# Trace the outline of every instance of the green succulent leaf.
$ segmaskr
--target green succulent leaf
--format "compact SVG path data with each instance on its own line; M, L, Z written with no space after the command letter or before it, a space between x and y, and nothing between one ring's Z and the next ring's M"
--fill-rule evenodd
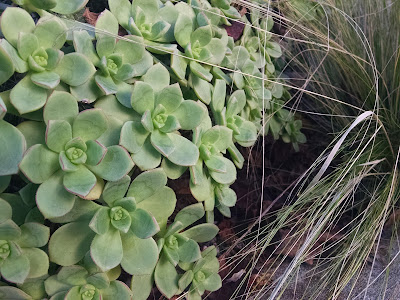
M2 145L2 151L0 151L0 176L16 174L18 171L18 164L20 163L26 148L26 142L24 137L22 133L16 128L10 124L5 121L0 120L0 142Z
M73 132L73 137L80 137L83 141L95 140L98 138L107 130L108 126L107 117L101 109L90 109L81 112L75 119L72 126Z
M128 176L124 176L124 177L117 181L112 182L108 182L105 186L103 192L103 198L107 204L111 207L114 206L114 202L123 198L125 195L129 187L130 181L130 177Z
M28 75L23 78L11 91L10 97L12 105L17 109L20 114L23 114L35 111L41 108L45 105L47 98L47 93L45 89L33 83L31 77Z
M8 80L14 73L15 69L12 61L10 57L6 51L1 47L1 39L0 41L0 64L2 67L0 71L0 84L2 84Z
M32 182L38 184L42 183L48 179L52 175L60 168L58 154L50 150L44 145L37 144L31 147L25 154L19 166L21 170L28 179Z
M66 36L67 28L61 20L56 17L52 16L47 16L49 17L44 17L40 19L35 28L33 32L38 39L40 47L46 48L51 48L60 49L65 44L66 40Z
M140 114L143 114L148 110L152 111L154 108L154 104L155 100L154 91L151 85L147 83L141 81L137 81L134 86L131 99L131 105L134 110Z
M179 260L183 262L192 262L196 261L201 258L201 255L200 248L197 242L192 239L190 239L178 247L178 252L179 256Z
M191 18L188 15L184 14L179 14L179 15L174 28L174 35L176 40L181 47L185 48L188 44L190 41L190 37L193 31L193 22Z
M24 73L28 71L28 66L27 62L20 57L16 49L5 39L0 39L0 48L5 54L3 55L7 55L10 60L11 60L16 72L20 73Z
M127 285L120 281L111 281L109 287L101 291L102 300L124 299L132 299L132 292Z
M46 143L49 149L53 151L58 153L64 150L65 146L72 138L72 130L71 126L67 121L61 120L50 120L47 125L46 136Z
M50 260L62 266L70 266L75 264L81 260L85 256L89 249L95 234L89 227L87 221L82 221L80 222L75 222L64 225L55 231L51 237L49 244L49 252Z
M179 288L178 283L179 277L174 265L169 262L168 258L164 255L162 255L159 260L156 267L154 276L156 285L160 292L168 298L172 298L177 292Z
M134 275L150 275L152 274L157 263L158 257L158 250L156 242L151 238L145 239L141 239L132 234L128 232L127 234L122 234L123 253L124 253L121 265L124 270L130 274Z
M148 238L152 236L157 233L160 229L158 225L156 220L146 211L142 209L136 209L131 215L132 219L132 223L131 228L132 232L138 237L144 239Z
M199 243L202 243L207 242L211 240L215 237L219 230L217 226L213 224L202 224L195 226L187 230L180 234Z
M8 281L19 284L22 284L28 276L30 271L30 263L28 258L24 255L12 255L6 259L3 263L1 267L1 271L2 277Z
M147 275L148 274L144 275L136 275L132 276L131 283L131 289L137 300L146 300L150 296L152 288L153 288L154 282L153 274Z
M127 196L134 197L137 204L153 196L167 184L167 178L162 168L152 170L148 171L142 173L135 178L131 184L128 191Z
M21 235L18 239L18 245L23 248L37 248L42 247L46 245L49 239L50 235L50 229L42 224L36 223L26 223L20 226L21 231Z
M32 297L21 290L17 288L10 286L0 286L0 296L4 298L2 299L28 300L32 300Z
M108 181L115 181L119 180L123 177L133 168L134 164L129 154L125 149L120 146L110 146L102 161L97 165L93 166L89 166L89 169L98 176Z
M123 255L122 241L121 240L120 232L112 227L104 234L95 236L91 244L90 249L91 256L94 262L104 271L109 270L117 266L121 262Z
M66 191L63 185L63 171L58 171L48 179L41 184L37 192L36 199L38 207L41 212L45 218L51 218L60 217L64 215L70 211L74 205L75 199L74 195Z
M64 174L63 183L64 186L67 191L82 198L85 198L95 186L97 182L96 176L86 167L82 165L79 165L76 170L71 172L67 172Z
M53 8L51 10L57 13L67 15L72 14L78 11L84 7L87 4L88 0L75 0L71 1L57 1L57 5Z
M0 223L2 223L10 219L11 219L12 215L12 207L7 202L0 198ZM2 179L5 177L1 177Z
M14 7L9 7L2 13L0 23L1 30L5 38L17 49L17 45L18 37L21 32L26 33L31 33L35 29L35 25L34 21L27 11L20 8Z
M72 125L74 119L75 119L79 112L78 104L76 98L70 94L66 92L58 91L54 91L49 97L43 111L44 120L46 123L50 120L63 120L67 121Z
M15 240L20 236L21 232L21 231L17 224L11 220L10 219L0 223L0 238L3 240Z
M79 53L70 53L63 57L55 70L55 72L59 74L62 81L71 86L78 86L84 83L89 80L92 75L96 72L96 70L92 63L83 55Z
M43 251L37 248L26 248L22 250L22 254L26 257L28 258L30 267L29 269L30 271L28 275L28 278L37 278L43 276L47 274L49 269L49 259L46 253Z
M181 222L183 226L183 228L185 228L199 220L204 216L204 209L202 203L197 203L199 204L194 204L186 207L179 211L174 220L177 221Z
M137 152L132 154L132 158L136 165L142 170L148 170L153 169L159 166L161 162L161 155L153 146L150 141L150 137L148 137L145 141L142 148Z
M168 70L160 63L158 63L150 68L147 72L143 77L144 82L150 84L148 85L152 86L154 91L158 92L170 85L170 76Z
M31 79L33 83L40 87L47 89L53 89L55 88L59 85L60 81L60 77L57 73L53 72L42 72L38 73L34 73L31 75Z

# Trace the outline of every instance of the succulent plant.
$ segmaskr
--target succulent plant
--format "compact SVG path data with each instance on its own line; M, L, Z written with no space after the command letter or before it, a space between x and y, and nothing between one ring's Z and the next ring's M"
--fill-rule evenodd
M117 40L118 34L118 21L110 11L106 10L98 17L96 24L96 48L94 47L92 38L87 31L74 31L73 36L74 46L76 51L84 55L97 67L98 71L92 79L80 86L71 87L71 93L79 99L89 103L93 102L103 95L115 94L119 101L125 106L130 107L130 101L132 90L132 86L126 83L133 78L144 75L149 68L153 65L153 58L145 49L140 38L133 36L126 36L122 39Z
M28 223L18 226L12 219L12 207L5 201L0 198L0 272L2 277L9 282L21 284L28 278L36 278L47 274L49 266L48 256L43 250L39 249L47 244L50 234L49 228L43 225L36 223Z
M66 27L56 16L48 16L41 18L36 25L31 17L24 9L13 7L8 7L2 15L0 27L4 35L5 39L0 40L0 48L4 58L8 57L13 62L11 67L7 69L7 76L2 77L0 83L4 82L13 75L14 71L21 73L27 73L23 79L12 89L10 95L11 103L17 110L21 114L25 114L42 108L45 104L48 96L48 92L53 90L58 86L61 81L71 86L76 86L85 83L94 73L95 69L91 62L82 55L78 53L65 54L60 49L64 44L66 40Z
M49 10L56 13L61 14L72 14L80 10L87 4L88 0L72 0L68 1L56 0L11 0L16 4L20 6L29 11L34 11L43 14L42 10Z
M36 144L29 148L20 164L20 169L31 182L40 184L36 196L38 208L46 218L58 217L67 213L73 206L76 196L92 200L100 198L104 184L103 180L117 181L127 174L133 167L133 163L126 150L119 146L106 147L95 140L107 130L108 125L106 117L100 109L92 109L78 113L78 106L77 101L71 94L55 91L49 98L44 109L44 118L46 122L45 144Z
M104 272L101 270L94 264L89 255L86 255L81 265L74 265L62 267L56 275L52 275L44 281L45 289L51 300L63 299L70 300L110 300L115 299L128 300L132 299L132 292L123 282L116 280L120 273L120 269L117 268L108 272Z
M180 291L184 291L188 286L189 288L188 293L186 297L189 300L197 300L201 298L205 291L215 291L222 287L222 281L219 275L218 276L219 264L217 257L216 259L217 252L215 247L212 246L205 249L201 254L201 258L197 261L193 263L180 263L179 266L185 272L180 278L178 284Z
M132 160L143 170L145 170L157 167L161 162L161 157L163 156L169 159L172 163L183 166L189 166L194 165L197 161L199 154L197 147L187 139L176 132L180 129L187 130L191 130L197 126L201 121L205 114L204 108L196 102L191 100L184 100L181 90L178 84L169 85L170 79L168 70L160 64L156 64L148 70L144 76L142 81L135 82L131 100L131 104L134 111L141 116L139 121L130 121L125 123L122 128L120 144L132 153Z
M138 275L151 274L157 262L158 254L156 242L151 238L167 220L174 210L176 201L174 192L169 188L165 186L167 178L162 169L156 169L142 173L131 182L128 175L116 182L107 182L101 199L107 204L103 207L92 202L89 208L85 201L77 201L71 212L64 217L53 220L58 222L67 223L61 227L53 234L49 244L49 248L51 261L63 266L67 266L78 263L89 251L94 262L102 271L107 271L119 265L129 274ZM77 243L71 243L68 237L75 237ZM79 216L79 212L88 211L83 215Z
M163 294L169 298L178 293L180 293L178 283L178 273L175 268L180 263L193 263L201 258L200 248L197 242L207 242L214 238L218 232L218 227L213 224L200 224L184 230L189 226L201 219L204 215L204 210L201 203L184 207L176 216L173 223L159 236L157 242L160 253L160 258L155 269L154 277L157 287Z

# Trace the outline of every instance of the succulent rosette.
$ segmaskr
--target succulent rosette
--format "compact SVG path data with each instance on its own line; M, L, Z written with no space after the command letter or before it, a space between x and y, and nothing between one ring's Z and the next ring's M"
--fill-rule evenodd
M117 181L127 174L133 168L133 163L127 151L119 146L106 147L95 140L107 130L108 125L106 115L99 109L85 110L79 114L77 101L72 95L65 92L54 92L49 98L44 109L44 119L46 123L45 144L36 144L29 148L20 164L20 169L30 181L36 184L40 184L36 196L38 208L46 218L58 217L67 213L73 206L76 196L91 200L99 198L103 189L104 180Z
M36 24L30 15L23 9L9 6L2 15L0 25L5 39L0 40L0 61L5 64L5 69L0 78L0 83L4 83L8 79L16 72L21 73L28 73L11 89L10 102L21 115L41 109L45 104L49 93L53 90L62 82L70 86L77 86L86 82L96 72L93 64L81 54L77 53L64 54L60 49L66 41L66 33L67 29L62 21L54 16L42 17ZM12 64L7 63L8 59Z
M129 121L124 124L121 131L120 144L128 150L132 155L133 161L143 170L154 168L160 164L162 156L166 157L170 161L174 164L182 166L189 166L193 165L197 162L199 154L197 147L190 141L178 133L178 130L191 130L199 125L207 111L196 101L184 99L180 88L178 84L170 85L170 76L168 70L160 64L155 64L143 77L143 81L137 81L134 85L131 101L132 108L140 117L140 121Z

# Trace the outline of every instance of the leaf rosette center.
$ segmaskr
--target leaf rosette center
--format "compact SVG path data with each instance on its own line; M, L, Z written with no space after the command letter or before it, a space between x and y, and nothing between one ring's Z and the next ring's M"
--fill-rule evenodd
M0 240L0 263L7 259L10 254L10 246L7 241L3 240Z
M94 297L96 293L96 288L92 285L89 284L82 286L80 290L81 298L83 300L92 300Z

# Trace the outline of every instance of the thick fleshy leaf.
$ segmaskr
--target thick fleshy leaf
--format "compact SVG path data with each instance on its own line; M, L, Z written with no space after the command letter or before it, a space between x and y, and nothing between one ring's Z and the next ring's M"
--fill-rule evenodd
M45 144L45 138L46 126L44 122L28 121L24 121L17 126L18 130L24 135L28 149L34 145L39 144Z
M175 208L176 202L176 196L173 190L167 187L163 187L156 192L156 193L137 204L137 207L143 209L148 212L160 223L167 220L167 219L173 212Z
M156 267L155 272L155 281L156 285L160 292L168 298L172 298L176 294L178 290L178 283L179 277L174 265L170 263L168 259L163 255L162 255Z
M142 209L136 209L131 215L132 219L131 228L132 232L138 237L142 239L145 239L150 237L157 233L160 229L157 223L157 222L149 213Z
M211 88L212 86L208 82L204 80L199 77L190 74L189 79L193 88L195 92L195 93L203 103L208 104L211 102Z
M46 245L49 239L50 235L50 229L42 224L36 223L26 223L20 226L21 231L21 235L18 239L18 245L23 248L33 248L33 247L37 248L42 247Z
M10 219L11 219L12 215L12 207L7 202L0 198L0 223L2 223Z
M179 260L183 262L194 262L201 258L201 253L200 248L197 242L191 239L190 239L178 247L178 252L179 256Z
M107 56L113 53L116 41L116 36L118 35L118 31L119 25L117 20L111 12L106 9L99 16L96 21L96 38L98 43L96 46L97 51L100 57ZM111 44L111 47L107 46Z
M32 297L21 290L17 288L10 286L0 286L0 297L2 297L2 299L24 300L32 300Z
M28 258L24 255L20 255L18 256L11 256L6 259L3 263L1 267L1 270L2 276L6 280L11 282L16 283L22 284L24 282L28 275L30 270L30 264Z
M48 273L49 265L49 259L46 253L43 251L37 248L24 248L26 249L22 249L22 254L28 258L30 267L30 271L28 275L29 278L37 278L45 275Z
M77 170L72 172L66 172L64 175L63 184L66 190L71 193L84 198L89 194L96 184L97 180L95 175L89 170L84 166L79 166Z
M21 160L26 148L26 142L24 137L22 133L16 128L10 124L5 121L0 120L0 142L2 146L2 150L0 152L0 176L16 174L18 171L18 165Z
M75 51L84 55L94 64L96 64L99 62L99 58L97 55L94 47L92 38L86 30L77 30L73 32L73 40Z
M111 281L109 287L101 291L102 298L100 299L104 300L125 299L132 299L132 292L126 284L120 281Z
M181 104L176 111L174 111L173 115L176 116L183 130L192 130L199 125L205 116L207 112L205 108L197 102L190 100L184 100Z
M57 1L57 5L53 8L51 10L57 13L67 15L72 14L78 11L84 7L88 1L89 0L76 0L72 1Z
M70 266L75 264L83 258L88 251L93 238L96 234L89 228L87 220L82 222L77 222L66 224L55 231L51 237L49 244L49 252L50 260L62 266Z
M129 0L109 0L109 5L111 12L115 15L122 27L127 28L129 17L130 19L131 5L131 4Z
M132 154L132 158L135 164L142 170L148 170L153 169L159 166L161 162L161 155L153 146L150 141L150 137L148 137L145 141L142 148L137 152Z
M34 197L32 194L33 198L33 203L26 204L18 194L14 194L4 193L0 195L0 202L4 202L1 200L5 200L11 206L12 210L12 220L19 226L20 226L26 222L28 222L26 218L28 214L31 210L31 208L35 206ZM1 209L6 209L5 213L8 214L7 212L7 208L3 207L0 208ZM6 219L3 219L3 223ZM2 218L3 217L0 217L1 220Z
M10 219L0 223L0 239L5 240L14 240L18 239L21 233L21 231L19 227Z
M216 195L219 202L224 205L228 207L232 207L236 204L237 198L237 196L235 192L227 186L223 186L225 187L221 189L216 189Z
M71 126L67 121L61 120L50 120L47 125L46 136L46 143L49 149L53 151L58 153L64 150L65 144L72 139L72 130Z
M130 274L135 275L150 275L152 274L157 263L158 257L158 248L156 242L151 238L145 239L141 239L132 234L133 233L128 232L127 234L121 234L124 255L122 260L121 265L124 270Z
M0 39L0 48L2 49L12 62L16 72L20 73L24 73L28 71L28 66L27 62L22 59L19 55L16 49L5 39Z
M103 192L103 198L107 204L111 207L112 207L115 201L122 199L125 195L128 189L130 182L130 177L126 175L124 177L117 181L112 182L108 182L105 186Z
M58 91L54 91L49 97L43 111L44 120L46 123L50 120L64 120L68 121L72 125L73 121L78 114L79 110L77 101L75 97L70 94L66 92Z
M147 110L153 111L154 107L154 93L153 89L151 85L141 81L137 81L134 86L131 99L131 105L134 110L140 114L142 114Z
M221 278L218 274L214 273L215 274L212 274L208 277L206 279L203 283L204 287L207 291L212 291L210 292L216 291L222 287L222 282Z
M143 39L139 37L130 35L127 35L123 37L125 38L118 41L115 48L115 53L117 53L122 54L123 58L123 64L129 64L133 65L139 63L139 66L141 60L144 56L146 52L145 48L143 44ZM132 40L132 42L131 42L127 40Z
M147 275L148 274L144 275L133 275L131 281L131 289L135 298L135 300L147 300L151 293L152 287L153 289L154 281L153 274ZM0 289L1 291L1 286Z
M215 125L204 133L201 138L201 142L206 145L209 144L214 146L218 151L222 152L224 151L231 145L232 141L232 130L224 126Z
M30 181L34 183L39 184L45 181L52 175L60 168L58 154L50 150L44 145L37 144L31 147L26 153L19 166L21 170L24 174Z
M104 271L109 270L117 266L121 262L123 255L122 241L121 240L120 232L112 227L104 234L100 235L96 235L91 244L90 249L91 256L94 262Z
M164 170L165 174L166 172L167 177L174 180L179 178L187 169L187 167L174 164L166 158L164 158L162 162L161 166Z
M150 68L147 72L143 77L144 82L150 84L155 92L159 92L160 91L166 87L169 86L170 80L170 76L168 70L160 63L158 63Z
M96 83L99 88L102 92L103 94L107 95L116 94L118 91L118 87L111 76L100 75L96 75L95 78Z
M185 48L190 41L190 37L193 31L193 22L191 18L188 15L184 14L179 14L179 15L174 28L174 35L176 40L181 47Z
M37 192L36 199L38 208L45 218L53 218L62 216L69 212L72 208L74 204L75 200L75 196L72 194L66 191L63 185L63 171L59 171L52 176L43 183L40 186Z
M140 122L134 121L127 121L123 126L121 130L120 140L120 144L130 152L133 153L137 153L141 149L145 142L149 134L149 133L143 126Z
M174 220L177 221L181 222L183 226L183 228L185 228L190 225L199 220L204 216L204 208L202 204L201 203L197 203L186 207L179 211Z
M40 46L44 48L44 49L48 48L52 48L59 49L65 44L66 40L66 35L67 29L63 22L58 18L53 17L55 16L49 16L40 19L36 26L35 30L33 32L38 39Z
M210 169L210 174L213 179L219 183L224 184L232 184L236 179L236 168L234 164L230 160L226 158L221 156L222 157L218 157L218 161L223 164L223 169L224 167L225 172L215 171L211 171Z
M30 76L25 76L11 91L10 97L12 105L17 109L20 114L23 114L38 110L45 105L47 98L47 94L46 89L40 87L33 83Z
M167 178L162 168L152 170L148 171L142 173L135 178L131 184L127 194L127 196L135 198L136 203L139 203L151 197L161 189L167 184Z
M60 82L60 77L57 73L53 72L48 72L44 71L46 72L34 73L31 76L31 81L40 87L47 89L53 89L57 87Z
M0 84L2 84L8 80L14 73L15 70L14 67L13 63L9 55L4 50L1 46L1 42L0 45L0 64L2 67L0 71Z
M109 230L110 226L110 218L109 214L110 210L108 207L102 207L98 209L98 210L91 220L89 224L89 227L96 233L100 235L104 234Z
M226 83L224 80L220 79L216 79L212 96L211 107L214 111L218 112L222 111L225 105L226 91Z
M205 46L211 41L212 35L212 31L211 26L204 26L197 29L191 34L190 41L192 44L192 46L196 44L196 41L200 47L204 47Z
M101 109L89 109L85 110L78 114L73 123L72 129L73 131L73 137L80 137L83 141L94 140L98 138L107 130L108 126L107 117Z
M50 220L54 223L67 223L74 222L85 221L89 222L93 217L97 211L101 206L93 201L88 201L78 198L76 198L73 208L66 214L60 217L53 218Z
M164 88L159 94L156 101L156 106L160 104L165 108L167 114L174 112L183 102L183 97L182 92L178 83L171 85Z
M199 243L202 243L207 242L213 239L217 234L219 230L217 226L213 224L201 224L196 226L195 226L181 233L183 236L193 240Z
M35 25L34 21L27 11L23 9L15 7L8 7L1 15L0 25L3 35L16 49L17 45L18 37L20 32L31 33L35 29Z
M200 64L195 61L191 61L190 64L190 69L192 73L200 78L209 82L212 80L213 76L211 73Z
M178 165L184 166L188 166L195 165L199 157L199 152L197 147L191 142L185 138L179 135L174 133L170 133L166 134L156 131L151 134L151 141L153 146L166 157L172 162Z
M102 97L104 95L102 90L100 89L96 83L95 78L93 78L93 77L83 84L75 87L70 87L70 91L73 96L79 101L83 102L84 103L91 103Z
M133 168L134 164L129 154L125 149L120 146L110 146L104 158L98 165L94 166L89 166L90 170L98 176L108 181L115 181L119 180L123 177Z
M86 82L96 71L96 70L92 63L83 55L79 53L71 53L64 56L59 63L55 70L60 76L61 80L71 86L78 86Z
M142 115L141 122L141 123L146 130L146 131L151 132L154 130L154 124L152 118L152 114L149 109Z
M171 68L178 77L180 80L184 80L186 76L186 71L188 63L188 60L184 57L183 53L176 49L171 56Z
M86 153L88 158L87 159L86 164L91 165L96 165L100 163L104 157L108 149L98 142L96 141L90 140L86 142L87 148Z
M242 90L237 90L231 95L227 103L227 107L226 114L227 117L234 116L240 113L243 109L246 104L246 96L244 91Z
M185 272L179 280L179 286L180 290L184 291L191 283L194 277L193 271L192 270L188 270L190 271Z
M75 164L70 161L65 152L66 151L61 151L59 155L59 159L60 165L62 170L66 172L73 172L77 170L78 170L78 165Z

